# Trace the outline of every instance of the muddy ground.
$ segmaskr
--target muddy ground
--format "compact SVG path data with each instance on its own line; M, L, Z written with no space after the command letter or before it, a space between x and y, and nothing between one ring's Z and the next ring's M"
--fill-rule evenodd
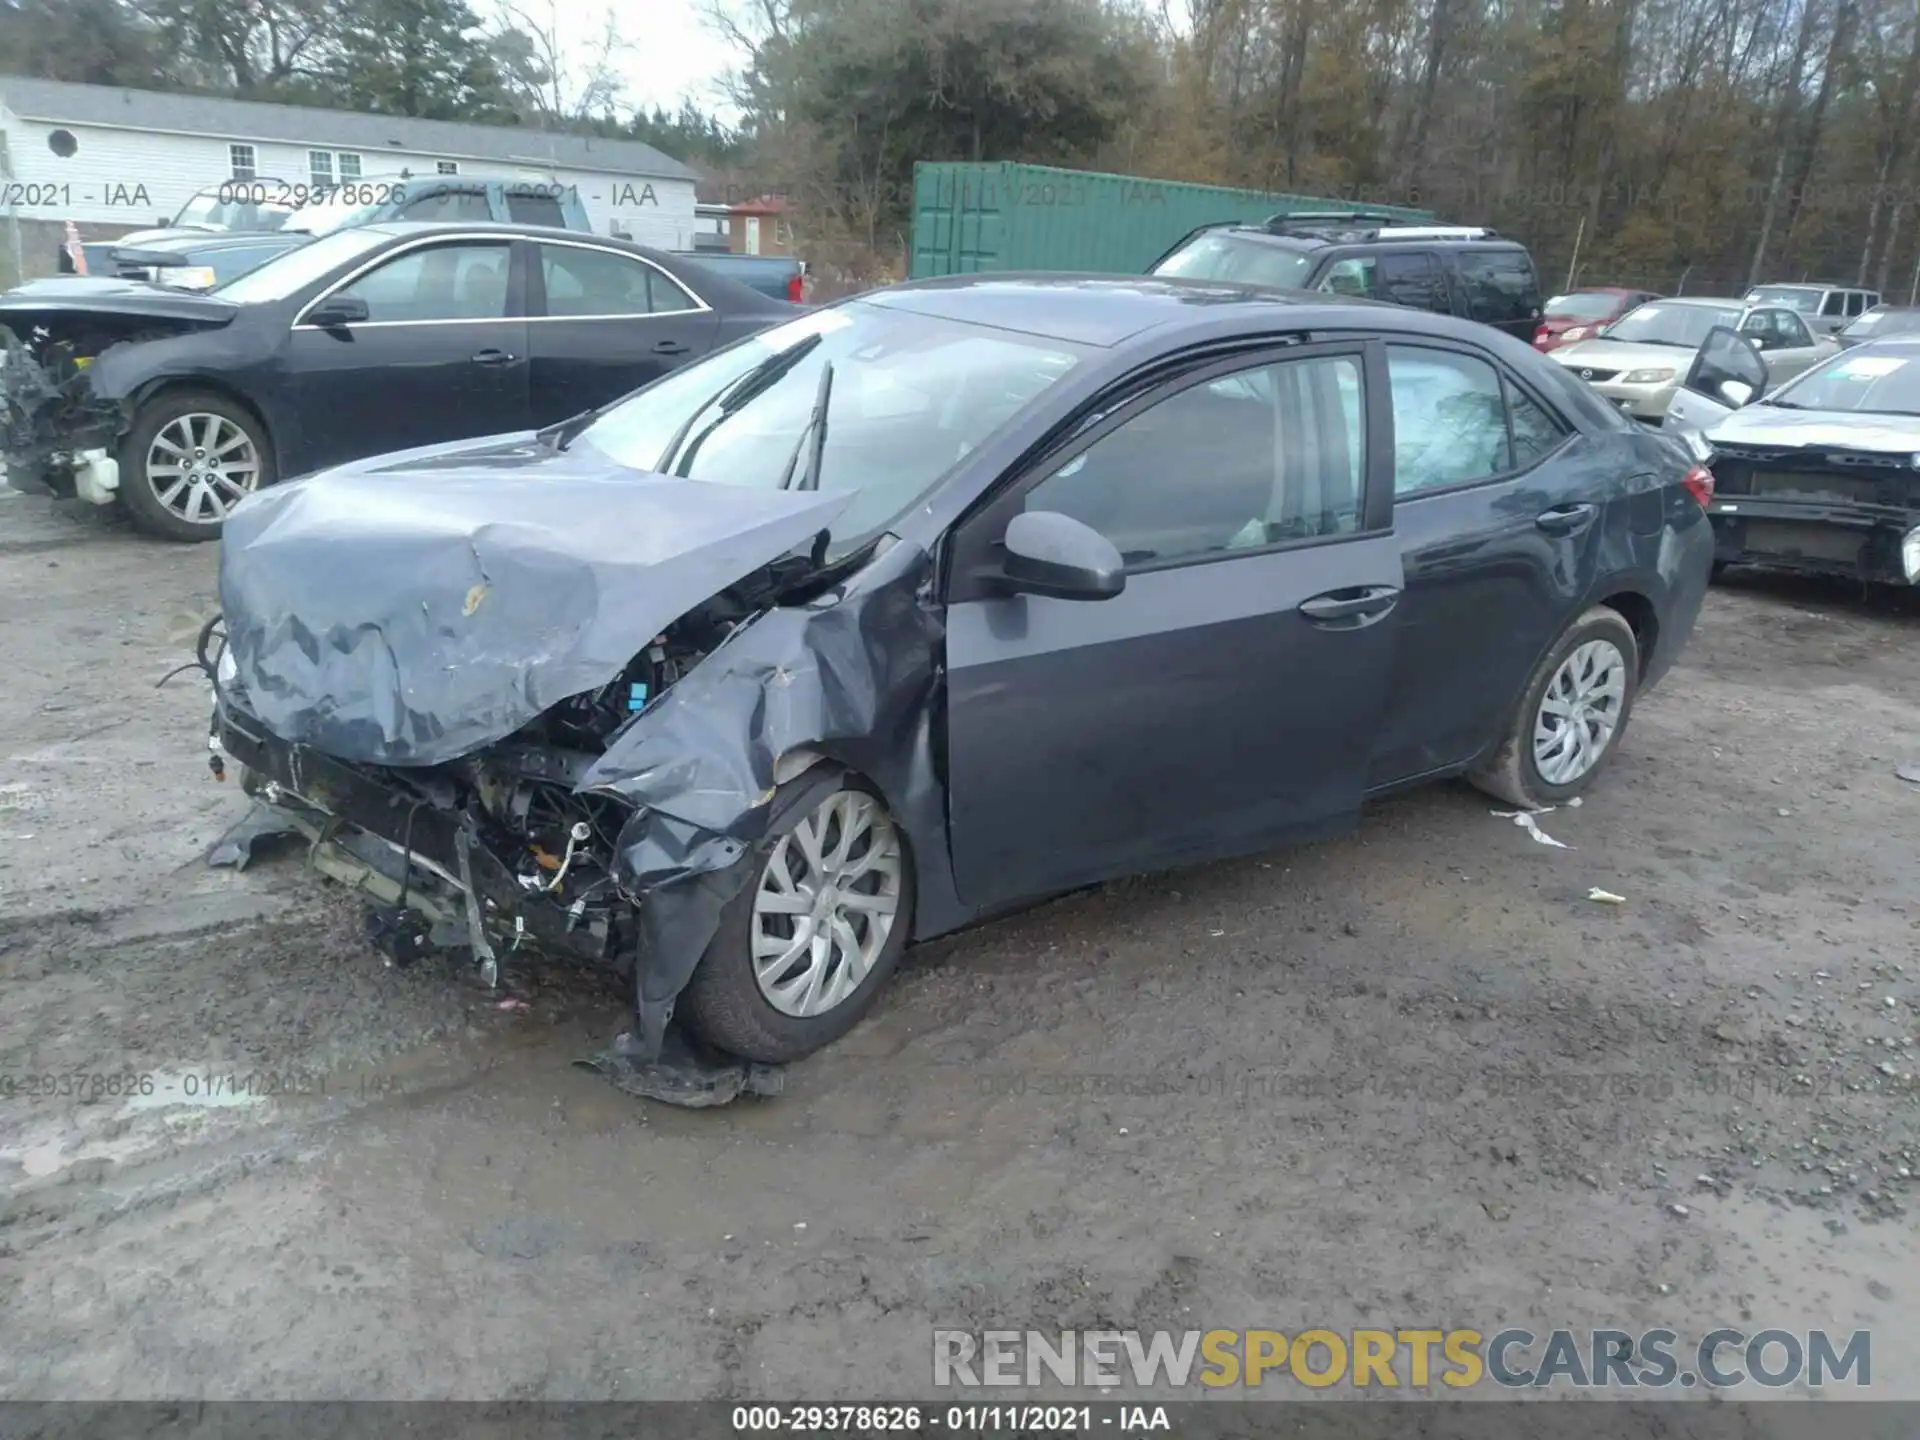
M1920 1122L1920 789L1894 772L1920 755L1920 612L1813 584L1734 582L1715 589L1683 665L1640 706L1615 767L1582 806L1541 817L1547 847L1458 785L1383 802L1343 841L1104 887L914 952L874 1016L843 1043L788 1072L786 1095L691 1113L628 1098L572 1064L618 1030L621 997L586 974L512 972L513 1009L442 964L390 970L359 942L357 908L292 861L214 872L199 857L243 803L207 773L204 682L192 674L155 689L213 603L214 549L147 543L91 514L0 498L0 1082L0 1393L18 1397L842 1397L930 1393L930 1327L1508 1326L1872 1328L1875 1394L1920 1396ZM40 1075L135 1076L133 1095L37 1094Z

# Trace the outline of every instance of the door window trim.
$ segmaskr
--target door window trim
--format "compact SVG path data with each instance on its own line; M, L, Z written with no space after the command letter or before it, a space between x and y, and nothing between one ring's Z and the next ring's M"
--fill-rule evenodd
M712 312L712 307L685 282L645 256L608 246L573 239L542 239L527 241L537 248L551 246L593 251L641 265L665 279L694 302L691 308L664 312L575 315L530 314L524 317L531 323L621 320L640 321L682 318ZM542 313L548 309L544 272L536 254L529 266L529 292L537 288L537 295L529 293L529 310L535 297Z
M1182 368L1129 395L1122 403L1100 415L1098 397L1091 404L1100 419L1070 431L1061 442L1019 461L948 532L943 604L1000 597L990 578L995 569L989 558L1030 491L1143 412L1186 391L1219 378L1293 361L1345 358L1359 362L1365 459L1361 477L1360 524L1352 532L1297 538L1261 546L1183 556L1125 567L1128 576L1255 558L1306 548L1379 539L1393 530L1391 410L1379 404L1386 382L1384 342L1379 333L1367 332L1337 339L1271 343ZM1126 393L1138 374L1118 379L1105 394Z
M1527 465L1517 466L1500 473L1416 489L1394 495L1395 507L1435 497L1454 495L1480 487L1508 483L1525 476L1559 455L1583 432L1558 409L1493 356L1469 344L1447 338L1420 336L1386 338L1382 347L1382 363L1388 372L1388 419L1391 427L1391 396L1390 363L1384 351L1389 347L1436 350L1458 354L1489 364L1501 384L1502 411L1507 430L1509 455L1513 454L1512 392L1517 391L1545 414L1562 431L1560 442Z
M522 262L519 251L523 241L516 236L484 232L438 233L411 239L360 263L340 280L328 284L297 312L289 329L319 332L322 327L305 323L307 315L326 300L350 287L357 279L383 264L419 249L477 242L505 247L509 256L507 315L499 317L458 317L438 319L370 321L357 322L349 328L356 330L405 326L428 326L494 324L510 321L526 322L528 316L512 312L524 309L523 296L524 284L515 285L514 266Z

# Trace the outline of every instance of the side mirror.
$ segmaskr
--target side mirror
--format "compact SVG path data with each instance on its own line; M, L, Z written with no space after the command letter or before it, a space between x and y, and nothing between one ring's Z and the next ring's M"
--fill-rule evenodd
M1746 405L1754 398L1754 388L1744 381L1728 378L1719 382L1718 389L1721 397L1736 408Z
M1015 592L1072 600L1104 600L1120 594L1125 584L1125 563L1120 553L1110 541L1082 522L1057 512L1037 511L1018 514L1010 522L1003 541L1007 554L1003 575Z
M370 320L370 310L363 298L347 293L340 293L329 297L306 315L308 323L327 329L335 329Z

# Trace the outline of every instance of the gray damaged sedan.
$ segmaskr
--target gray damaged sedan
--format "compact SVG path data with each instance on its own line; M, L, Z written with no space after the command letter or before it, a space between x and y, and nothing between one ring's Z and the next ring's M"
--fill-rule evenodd
M396 960L442 945L468 949L488 980L540 949L581 954L631 975L635 1023L596 1064L630 1090L702 1104L844 1035L874 1000L909 944L1071 887L1343 831L1371 796L1459 773L1512 805L1547 806L1581 793L1618 749L1635 702L1684 647L1708 585L1711 477L1679 442L1639 427L1530 347L1487 328L1393 306L1173 279L1012 275L911 283L846 301L735 344L601 410L553 428L365 460L261 491L228 520L219 582L224 618L201 645L215 688L214 767L236 761L272 823L304 833L316 866L371 893L370 932Z

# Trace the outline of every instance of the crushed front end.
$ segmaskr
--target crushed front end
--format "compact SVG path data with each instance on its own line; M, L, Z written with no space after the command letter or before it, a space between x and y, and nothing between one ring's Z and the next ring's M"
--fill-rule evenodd
M1710 513L1715 533L1715 562L1784 571L1833 575L1903 587L1920 583L1920 434L1917 430L1908 450L1884 451L1835 446L1782 447L1715 442L1712 467L1717 483Z
M127 422L126 408L118 401L97 397L89 371L105 337L89 334L83 327L65 332L31 329L25 337L0 324L0 410L7 481L14 489L103 502L111 498L118 470L112 453Z
M429 949L470 949L485 983L497 984L502 957L525 947L626 968L634 957L636 901L613 874L618 841L635 808L613 795L581 793L579 786L615 733L700 658L683 636L697 621L647 647L617 681L564 701L507 739L459 759L429 766L391 766L344 760L273 735L248 707L243 687L224 651L214 666L215 697L210 740L217 774L236 761L243 788L304 838L312 867L370 896L369 939L400 965Z

